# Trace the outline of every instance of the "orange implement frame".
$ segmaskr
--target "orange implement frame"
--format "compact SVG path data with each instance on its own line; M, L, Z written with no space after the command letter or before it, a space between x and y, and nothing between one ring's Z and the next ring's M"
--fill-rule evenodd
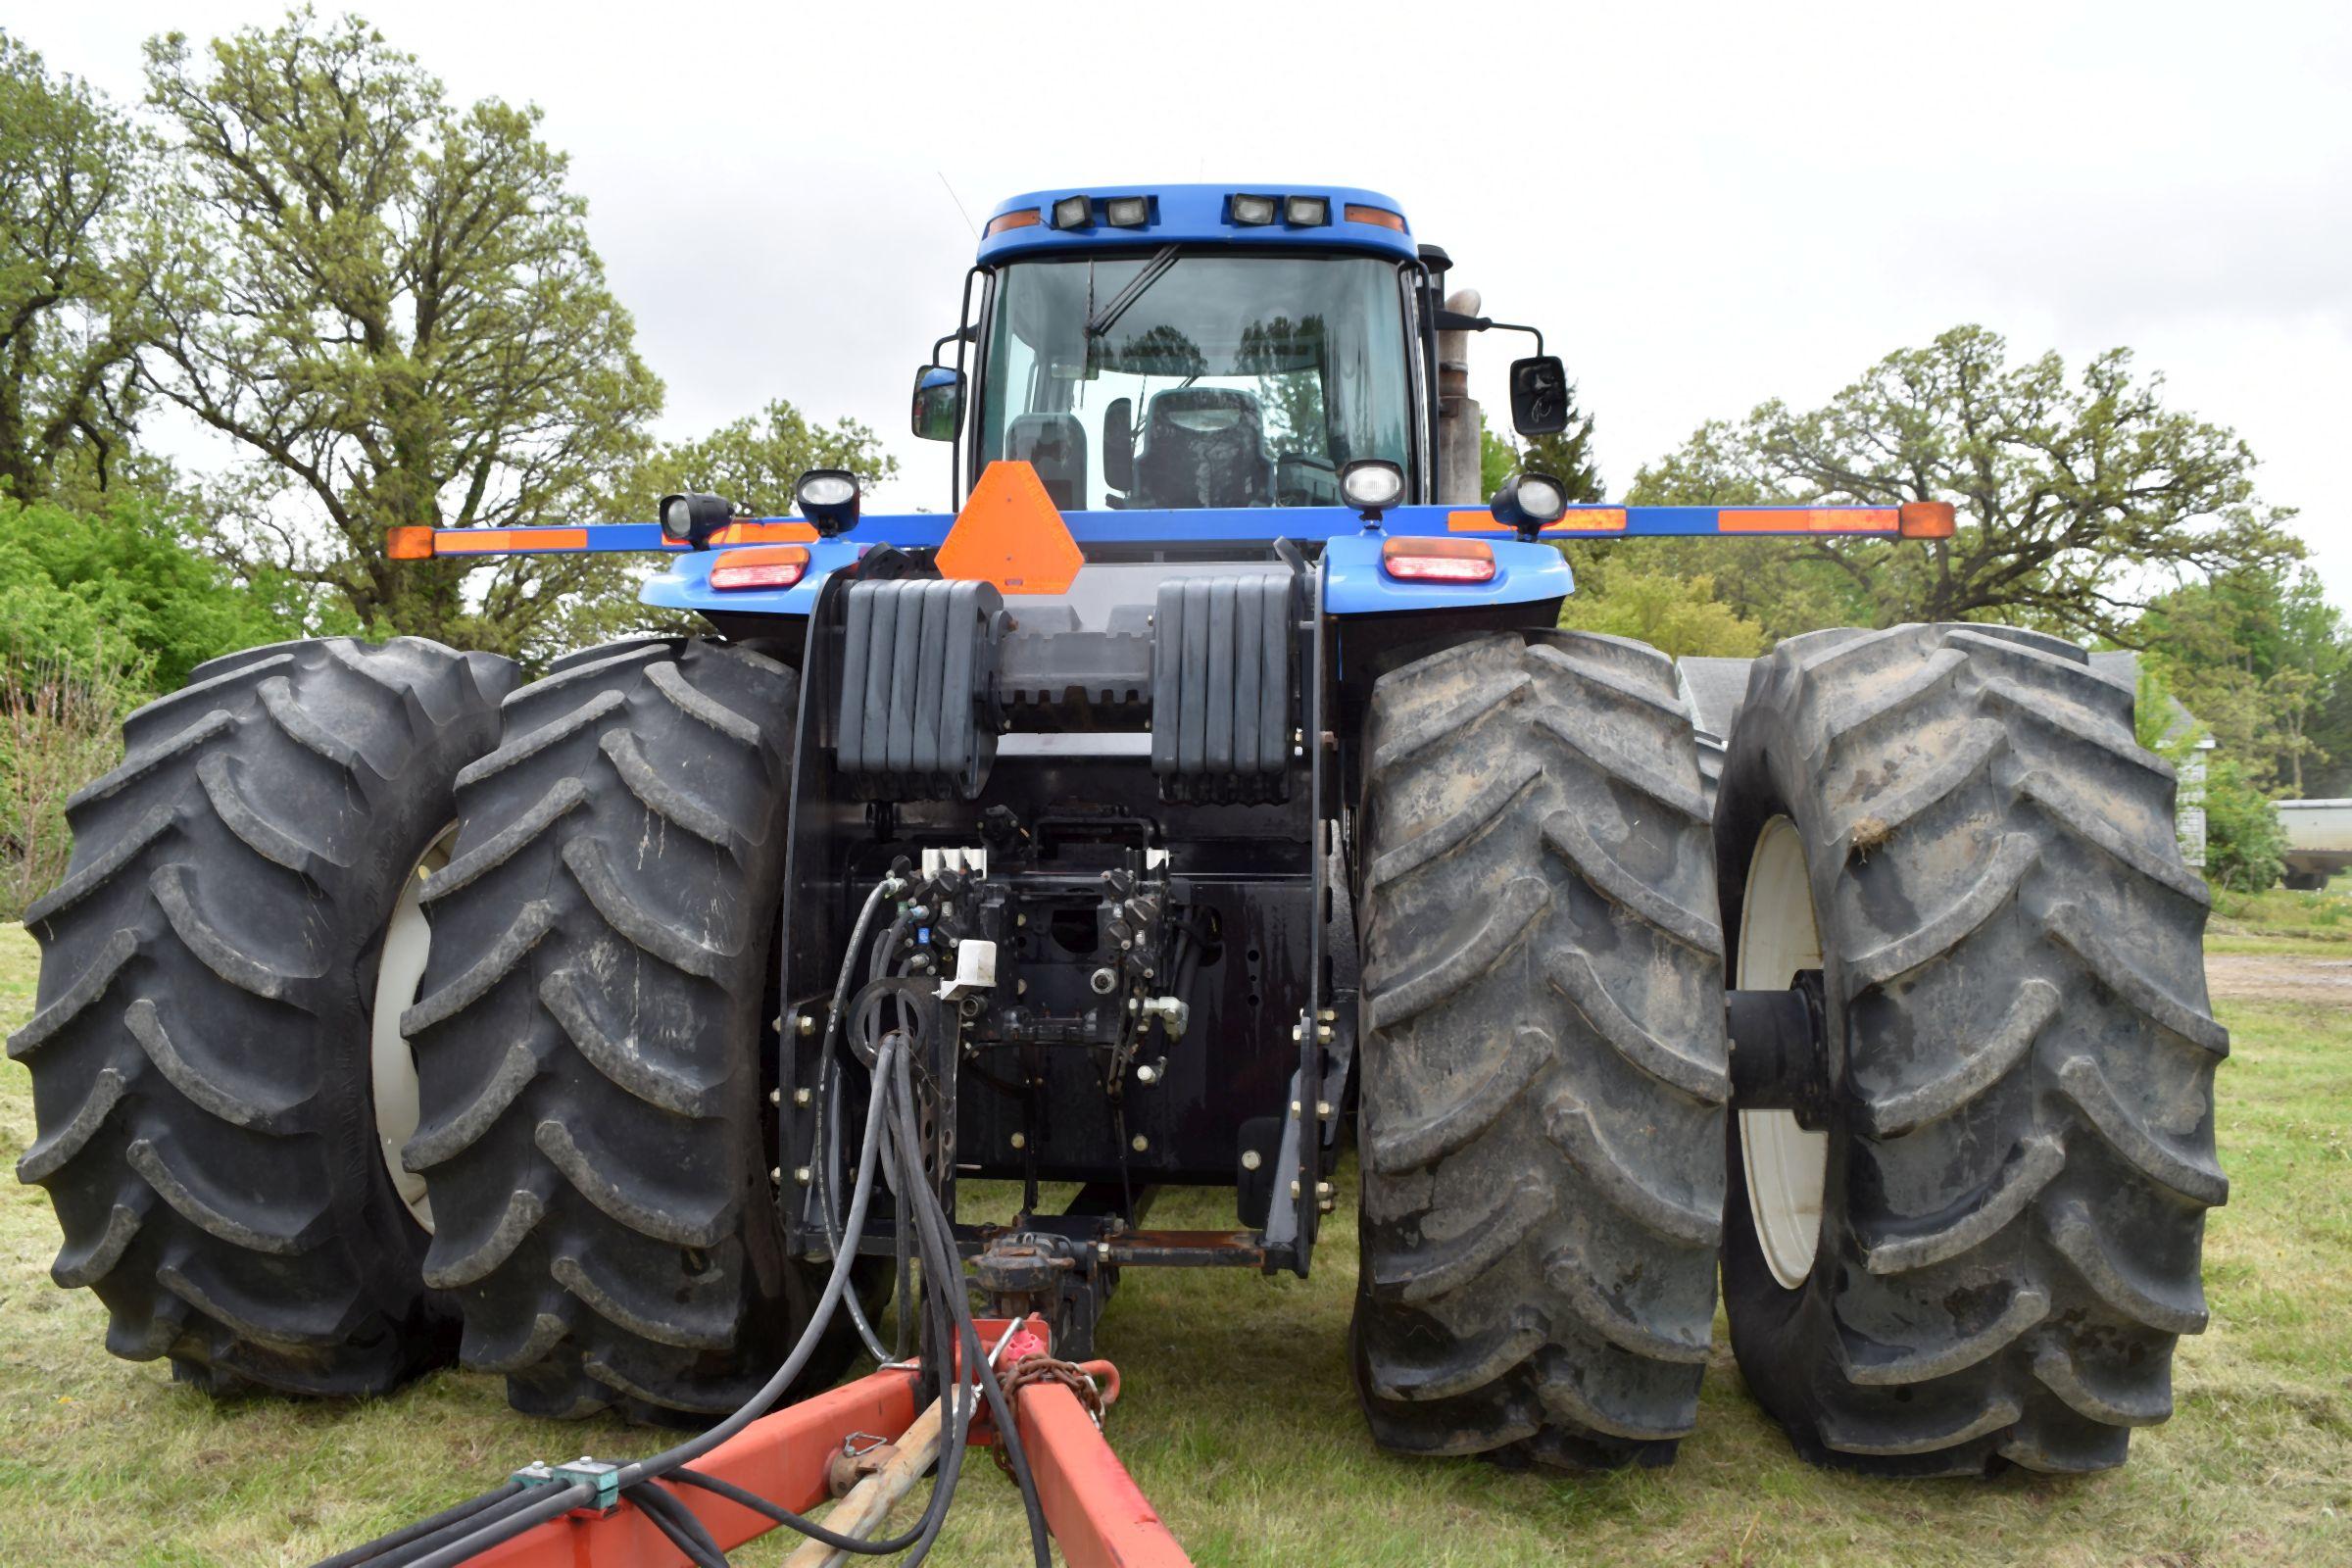
M1069 1568L1189 1568L1190 1559L1154 1512L1075 1396L1057 1384L1037 1382L1014 1393L1015 1415L1048 1524ZM916 1377L908 1370L885 1369L764 1416L692 1465L805 1515L829 1500L827 1466L851 1436L896 1441L914 1422ZM580 1510L546 1522L474 1559L483 1568L682 1568L688 1561L640 1509L625 1500L606 1514ZM696 1487L671 1486L668 1494L698 1517L723 1551L778 1528L764 1516ZM1000 1484L989 1465L966 1464L966 1484ZM981 1341L994 1345L1007 1326L1004 1320L980 1320ZM1027 1330L1045 1337L1043 1322L1031 1318Z

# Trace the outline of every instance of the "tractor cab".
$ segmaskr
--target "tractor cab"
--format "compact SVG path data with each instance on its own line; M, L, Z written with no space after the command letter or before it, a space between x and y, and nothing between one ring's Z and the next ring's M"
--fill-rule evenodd
M1341 476L1352 464L1382 465L1402 477L1398 501L1476 500L1456 476L1458 441L1474 493L1478 441L1476 405L1442 393L1439 334L1487 328L1473 295L1446 309L1444 251L1416 245L1397 204L1374 192L1327 187L1267 193L1195 184L1143 193L1036 193L1008 200L991 217L979 251L977 311L952 335L956 361L917 372L914 432L960 442L958 470L975 475L996 461L1026 462L1063 512L1184 511L1346 505ZM1540 357L1514 367L1514 383L1560 392L1566 383L1557 362ZM968 347L977 417L964 420ZM1544 412L1531 404L1519 425L1540 434Z

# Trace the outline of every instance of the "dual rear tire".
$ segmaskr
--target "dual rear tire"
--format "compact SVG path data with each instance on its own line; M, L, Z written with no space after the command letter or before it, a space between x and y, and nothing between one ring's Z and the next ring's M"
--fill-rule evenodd
M1744 1381L1810 1460L1887 1475L2096 1470L2123 1462L2130 1430L2167 1417L2174 1340L2206 1321L2198 1278L2203 1213L2228 1192L2213 1153L2213 1071L2228 1045L2202 988L2203 884L2179 858L2170 768L2132 742L2132 694L2097 677L2072 644L2003 628L1945 625L1798 637L1759 663L1723 760L1711 833L1693 818L1701 768L1664 659L1637 646L1576 635L1491 638L1397 670L1374 691L1361 833L1366 1008L1361 1128L1364 1268L1353 1328L1360 1394L1377 1440L1399 1451L1485 1451L1584 1464L1661 1460L1690 1422L1711 1321L1717 1241L1733 1345ZM1723 964L1733 986L1773 991L1822 971L1828 1125L1808 1133L1786 1111L1724 1108Z

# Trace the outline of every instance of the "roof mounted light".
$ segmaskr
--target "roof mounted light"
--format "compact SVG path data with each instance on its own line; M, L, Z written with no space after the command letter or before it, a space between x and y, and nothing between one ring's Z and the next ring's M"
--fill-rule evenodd
M1366 521L1376 523L1382 513L1397 504L1403 493L1404 479L1401 467L1393 462L1375 459L1363 459L1349 463L1342 470L1340 477L1341 494L1348 505L1357 508Z
M1388 228L1399 233L1407 231L1405 221L1401 215L1389 210L1367 205L1350 203L1344 206L1343 215L1348 221L1368 223Z
M992 218L983 230L983 239L993 237L1002 232L1017 228L1037 225L1040 221L1040 213L1036 208L1010 210Z
M1285 222L1293 226L1326 226L1330 220L1330 201L1327 197L1292 195L1286 198L1284 205Z
M1515 530L1524 539L1534 539L1542 528L1559 520L1566 511L1565 487L1555 478L1539 472L1522 472L1513 475L1495 495L1489 510L1498 522Z
M1496 569L1492 547L1483 540L1443 537L1398 537L1389 538L1382 547L1382 566L1385 573L1397 580L1454 584L1487 583L1494 578Z
M1141 196L1109 197L1104 203L1106 220L1111 226L1125 228L1142 227L1149 221L1149 199Z
M796 501L804 516L816 526L821 536L829 537L855 527L859 513L859 488L855 474L846 469L811 469L802 474L795 484Z
M658 514L663 534L670 540L687 544L698 550L707 547L711 536L731 521L734 512L732 502L718 496L704 494L674 494L662 497Z
M1081 194L1068 196L1055 200L1052 210L1052 225L1058 230L1087 226L1092 221L1092 203L1089 197Z
M1239 226L1259 226L1274 223L1279 211L1279 199L1270 195L1234 194L1230 199L1229 208L1230 221Z

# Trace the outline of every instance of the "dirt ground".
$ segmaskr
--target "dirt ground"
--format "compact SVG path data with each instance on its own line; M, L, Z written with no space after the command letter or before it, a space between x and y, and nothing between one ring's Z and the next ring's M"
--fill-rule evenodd
M2352 957L2325 957L2283 955L2207 955L2207 973L2211 995L2217 1000L2227 998L2268 1002L2311 1002L2352 1004Z

